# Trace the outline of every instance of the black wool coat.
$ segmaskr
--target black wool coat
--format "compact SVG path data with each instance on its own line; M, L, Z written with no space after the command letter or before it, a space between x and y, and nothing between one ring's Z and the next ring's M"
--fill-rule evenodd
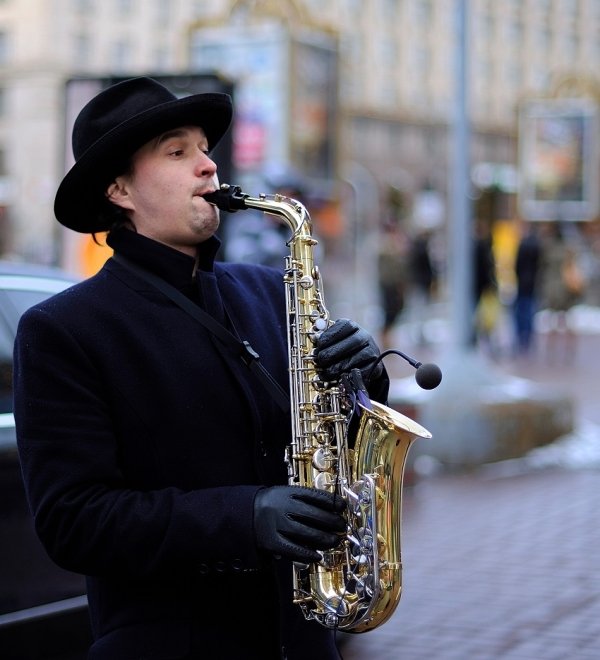
M154 658L293 659L338 657L331 633L313 622L305 622L298 606L292 604L291 563L269 559L257 551L253 531L253 499L260 485L287 484L284 449L290 438L289 416L283 412L244 363L188 314L123 265L110 258L99 273L25 312L21 320L15 345L15 420L24 480L37 532L53 560L64 568L86 575L94 642L89 659L108 660ZM249 341L273 377L288 390L287 327L282 272L257 265L213 263L217 240L201 245L200 281L217 286L227 312L241 338ZM132 232L123 231L112 239L115 251L161 275L202 305L203 289L192 282L193 259Z

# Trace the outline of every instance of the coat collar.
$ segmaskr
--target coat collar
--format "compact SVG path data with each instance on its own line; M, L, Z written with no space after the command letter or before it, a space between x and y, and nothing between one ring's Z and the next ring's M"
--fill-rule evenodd
M121 254L140 266L158 275L177 288L182 289L190 286L193 281L195 259L179 251L126 228L121 228L110 233L107 239L107 244L116 252ZM222 242L214 236L198 245L198 268L203 271L213 272L216 254Z

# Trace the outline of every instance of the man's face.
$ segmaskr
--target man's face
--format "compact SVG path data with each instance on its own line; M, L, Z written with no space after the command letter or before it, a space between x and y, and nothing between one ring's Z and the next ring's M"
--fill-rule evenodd
M195 254L196 245L212 236L219 226L219 214L217 208L204 200L202 195L218 188L217 167L208 155L208 143L203 130L197 127L187 126L167 132L148 142L133 154L131 172L117 178L109 187L107 192L111 201L125 209L137 232L189 254Z

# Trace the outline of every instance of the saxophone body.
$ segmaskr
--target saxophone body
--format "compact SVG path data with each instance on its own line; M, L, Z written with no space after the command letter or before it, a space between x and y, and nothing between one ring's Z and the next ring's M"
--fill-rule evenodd
M220 190L204 197L223 210L257 209L283 220L291 230L284 272L288 318L288 343L292 438L286 450L289 484L324 489L338 494L346 500L347 535L338 547L323 552L319 563L293 565L294 602L300 606L306 618L315 620L325 627L352 633L363 633L374 629L389 619L399 603L402 586L401 533L402 485L407 455L412 442L418 438L430 438L431 434L413 420L382 404L358 397L347 382L322 382L314 365L314 346L317 338L332 322L324 301L320 272L314 261L314 248L318 244L312 234L312 223L307 211L298 201L278 195L248 196L239 187L223 184ZM350 422L357 414L359 421L351 426Z

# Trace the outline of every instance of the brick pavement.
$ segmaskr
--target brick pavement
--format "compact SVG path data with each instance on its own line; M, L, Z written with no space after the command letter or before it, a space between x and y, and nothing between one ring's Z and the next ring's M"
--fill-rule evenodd
M380 628L360 636L342 635L343 660L490 660L498 658L510 660L597 660L600 656L600 469L551 469L498 478L484 469L467 475L440 475L426 479L405 492L402 547L404 568L402 599L393 617Z

